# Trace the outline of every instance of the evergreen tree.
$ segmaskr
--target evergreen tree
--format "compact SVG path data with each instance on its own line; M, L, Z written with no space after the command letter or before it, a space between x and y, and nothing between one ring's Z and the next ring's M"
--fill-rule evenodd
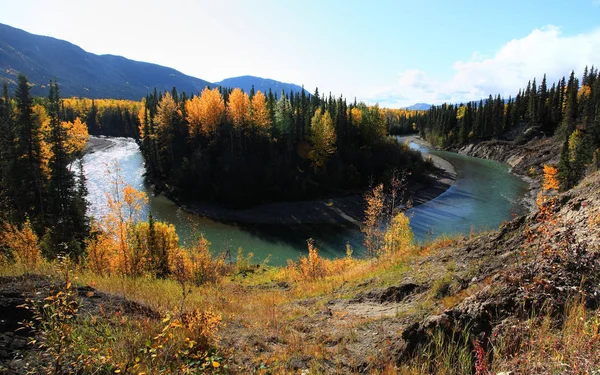
M33 99L30 93L29 81L21 73L18 78L18 84L15 92L16 108L16 116L15 123L17 163L16 174L16 182L19 193L17 206L18 208L19 222L25 222L25 217L29 217L36 230L41 231L44 227L44 196L45 184L42 177L40 123L33 113Z
M567 85L566 94L565 114L563 122L563 130L565 138L568 138L575 129L577 118L578 109L577 106L578 82L574 75L574 71L572 71Z
M565 191L572 187L572 174L570 164L570 156L568 138L563 143L563 145L560 156L560 160L558 166L558 177L560 182L561 190Z
M587 141L588 137L585 136L583 132L577 129L570 136L568 141L569 147L569 157L571 172L571 185L573 186L577 184L585 174L586 166L591 156L590 147Z
M16 148L14 129L13 106L8 91L8 85L6 80L3 85L3 94L0 100L0 219L4 218L5 220L14 221L16 212L19 194L17 181L15 179L17 175L18 159Z
M81 244L87 233L87 223L85 201L85 181L81 164L80 183L77 187L74 174L69 166L73 161L72 157L65 148L67 137L66 130L61 121L61 103L58 85L55 81L50 83L47 110L50 120L52 157L50 161L50 176L47 195L47 222L50 226L52 243L52 249L56 252L65 250L75 257L81 255Z

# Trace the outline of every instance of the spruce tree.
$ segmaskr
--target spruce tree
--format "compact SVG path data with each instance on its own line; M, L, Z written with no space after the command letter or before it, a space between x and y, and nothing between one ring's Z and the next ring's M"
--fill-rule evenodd
M56 252L65 251L76 257L81 255L81 243L87 233L87 226L85 198L85 179L83 175L82 165L80 164L81 173L79 187L76 183L75 177L70 167L72 160L65 147L67 139L66 130L62 124L61 111L61 103L58 85L55 81L50 83L47 111L50 119L52 157L50 161L50 177L48 185L47 222L51 229L52 249ZM52 256L57 254L48 254Z
M6 80L3 85L3 94L0 100L0 219L11 221L15 219L14 215L17 210L16 204L19 193L15 179L16 175L18 158L15 146L14 123L12 103L8 93L8 85Z
M575 129L577 119L578 107L577 97L578 91L578 82L574 75L574 72L572 71L568 82L567 87L565 110L565 115L563 121L563 129L565 137L569 137L570 135Z
M558 166L558 177L560 182L561 190L566 191L572 187L572 176L570 162L570 156L568 139L565 139L562 148L560 156L560 160Z
M18 157L15 183L19 193L17 205L19 218L19 222L24 222L26 217L30 219L38 233L44 229L44 198L45 182L42 175L40 124L39 119L35 118L33 111L33 99L30 93L29 81L21 73L18 78L18 84L15 92L16 110L15 127L16 141L16 150Z

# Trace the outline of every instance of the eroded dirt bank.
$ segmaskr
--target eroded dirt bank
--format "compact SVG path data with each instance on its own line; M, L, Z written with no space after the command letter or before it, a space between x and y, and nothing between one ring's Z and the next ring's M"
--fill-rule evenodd
M509 165L512 173L520 177L530 184L530 194L525 198L525 203L530 210L534 210L536 197L540 190L544 164L558 164L560 153L560 145L554 139L548 138L542 139L534 139L524 144L518 144L512 141L491 140L467 145L455 151L465 155L503 162Z

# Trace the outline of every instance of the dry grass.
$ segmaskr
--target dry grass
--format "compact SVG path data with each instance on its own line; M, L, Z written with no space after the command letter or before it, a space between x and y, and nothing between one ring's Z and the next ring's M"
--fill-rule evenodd
M498 360L494 362L493 367L494 371L505 371L509 370L518 373L553 374L596 374L600 368L600 310L588 310L577 298L567 305L563 322L558 324L547 315L535 316L496 339L495 350Z
M249 267L254 271L224 276L219 282L200 285L184 284L172 279L99 275L85 269L74 270L75 282L140 303L166 316L176 317L184 313L209 311L222 319L222 323L214 327L214 340L211 352L202 353L201 361L215 362L236 373L298 373L293 364L298 363L312 373L348 373L349 364L340 362L339 358L347 358L361 342L365 331L374 326L383 325L378 319L361 319L346 315L342 310L332 313L333 320L321 320L317 314L327 310L326 302L335 299L353 297L360 291L388 285L397 285L408 277L417 282L429 281L430 289L397 318L417 317L451 308L489 285L491 281L487 279L463 289L453 287L455 277L463 277L471 272L466 265L447 261L448 250L462 238L443 238L428 245L413 246L401 253L390 254L381 258L357 259L349 257L335 260L321 259L316 252L304 265L296 264L290 267ZM567 318L561 327L552 326L549 319L537 318L525 323L529 328L523 335L516 337L510 332L494 340L492 369L496 372L518 369L518 373L556 373L560 369L568 369L567 373L588 373L600 365L599 312L586 311L580 304L573 303L566 314ZM105 320L89 317L80 321L76 330L81 338L79 350L89 352L90 347L107 363L114 361L119 368L140 358L138 368L150 373L157 373L151 357L140 357L139 350L159 335L164 325L154 321L123 316L117 319ZM380 348L357 359L372 363L370 373L391 374L471 374L474 366L471 343L437 335L429 346L410 362L399 365L394 362L392 353L377 352ZM191 336L189 331L175 327L166 344L173 350L163 355L181 366L188 364L181 354ZM1 275L19 275L27 271L23 265L5 265L0 267ZM39 262L36 272L55 276L59 275L51 262ZM209 370L224 371L223 367L215 368L209 366ZM336 329L325 329L332 324L338 324ZM456 338L470 336L463 332ZM386 333L382 327L378 334Z

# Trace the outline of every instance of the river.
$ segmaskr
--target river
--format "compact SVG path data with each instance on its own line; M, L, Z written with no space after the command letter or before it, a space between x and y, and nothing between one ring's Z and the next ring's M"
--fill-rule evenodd
M444 234L450 235L460 233L467 234L472 231L477 232L490 229L497 229L503 222L527 213L527 209L522 202L523 197L527 194L529 188L528 184L519 178L509 173L508 165L494 161L471 157L451 152L439 151L432 151L415 143L410 143L410 147L425 154L431 154L441 157L452 164L457 174L455 183L445 192L434 199L407 211L411 221L411 225L417 241L426 241Z
M130 138L105 138L102 142L103 146L93 149L84 156L84 168L87 179L91 214L97 217L101 216L106 206L105 193L111 188L106 172L108 165L118 161L123 179L132 186L147 193L150 199L143 209L142 217L146 219L150 211L156 220L164 221L175 224L182 243L190 242L200 231L211 243L213 252L229 251L232 256L236 255L238 247L242 247L245 253L252 252L255 256L254 261L261 261L270 256L269 265L284 265L287 259L297 259L299 255L306 254L306 238L314 238L321 254L327 257L345 256L347 242L360 253L362 237L358 228L332 225L241 225L219 222L188 213L163 196L153 196L151 191L144 183L144 168L143 159L137 144ZM519 202L527 191L527 184L509 173L506 165L494 162L446 152L429 151L423 147L422 152L431 152L447 160L454 165L457 173L456 183L439 197L407 211L416 240L423 241L437 237L445 233L468 233L472 229L476 231L489 228L496 228L504 221L527 211ZM415 144L410 144L414 148L421 148Z

